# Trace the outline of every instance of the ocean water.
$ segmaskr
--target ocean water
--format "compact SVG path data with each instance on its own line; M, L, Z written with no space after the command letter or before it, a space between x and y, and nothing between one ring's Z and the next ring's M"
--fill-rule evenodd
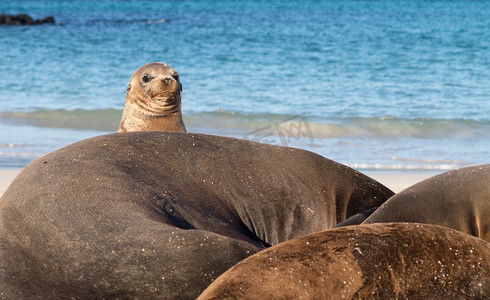
M486 1L233 1L135 1L18 0L0 2L0 13L27 13L36 18L53 15L57 24L37 26L0 26L0 168L22 167L41 155L81 139L116 131L124 103L126 87L133 72L142 65L154 61L165 62L179 72L183 88L182 98L184 118L188 131L229 136L306 149L361 170L429 170L442 171L465 166L490 162L490 2Z

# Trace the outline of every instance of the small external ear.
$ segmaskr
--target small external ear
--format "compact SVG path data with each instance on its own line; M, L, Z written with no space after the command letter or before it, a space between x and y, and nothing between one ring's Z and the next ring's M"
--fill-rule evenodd
M127 88L127 92L129 92L130 91L132 87L130 83Z

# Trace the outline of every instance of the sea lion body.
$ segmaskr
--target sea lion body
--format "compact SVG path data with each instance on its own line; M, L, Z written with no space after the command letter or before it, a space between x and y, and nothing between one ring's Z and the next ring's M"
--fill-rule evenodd
M249 257L231 268L219 277L199 296L197 300L214 299L462 299L483 299L490 295L490 244L484 241L458 231L444 227L424 224L392 223L350 226L312 234L285 242L264 250Z
M126 98L123 113L118 131L120 132L137 131L157 131L180 132L186 132L185 126L183 122L181 108L181 100L182 84L180 83L178 73L167 65L162 63L150 63L143 66L136 70L132 76L128 85Z
M20 292L50 298L78 298L90 295L96 298L123 296L158 299L193 299L217 276L245 257L270 245L310 233L326 229L361 210L380 205L394 193L361 173L307 151L209 135L156 132L129 132L101 136L78 142L48 154L27 166L16 178L0 200L0 293L17 299Z
M462 231L490 242L490 164L463 168L443 173L424 180L398 193L392 197L362 223L366 224L392 222L410 222L434 224L448 227Z

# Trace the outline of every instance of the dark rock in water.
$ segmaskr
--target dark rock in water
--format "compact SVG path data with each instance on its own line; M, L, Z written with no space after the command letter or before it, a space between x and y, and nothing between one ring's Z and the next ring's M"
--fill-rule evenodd
M54 24L55 22L55 20L53 16L46 16L45 18L36 20L35 23L36 24Z
M55 22L54 17L50 16L41 19L35 20L27 14L10 15L6 14L0 14L0 25L33 25L50 24L54 24Z

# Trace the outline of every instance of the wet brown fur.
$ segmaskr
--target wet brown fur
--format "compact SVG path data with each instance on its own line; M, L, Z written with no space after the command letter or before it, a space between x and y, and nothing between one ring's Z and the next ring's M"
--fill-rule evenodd
M327 229L358 212L381 204L394 193L370 178L350 168L304 150L269 145L243 140L209 135L156 132L129 132L101 136L78 142L46 155L27 166L16 178L0 200L0 293L11 299L37 297L46 299L95 298L193 299L220 274L237 262L265 247L310 233Z
M414 222L440 225L452 228L475 236L490 242L490 165L479 165L446 172L432 177L414 185L398 193L392 197L363 222L367 224L389 222Z
M197 300L214 299L484 299L490 295L490 244L474 237L445 227L425 224L392 223L350 226L313 234L285 242L257 253L234 266L215 280L202 294Z

